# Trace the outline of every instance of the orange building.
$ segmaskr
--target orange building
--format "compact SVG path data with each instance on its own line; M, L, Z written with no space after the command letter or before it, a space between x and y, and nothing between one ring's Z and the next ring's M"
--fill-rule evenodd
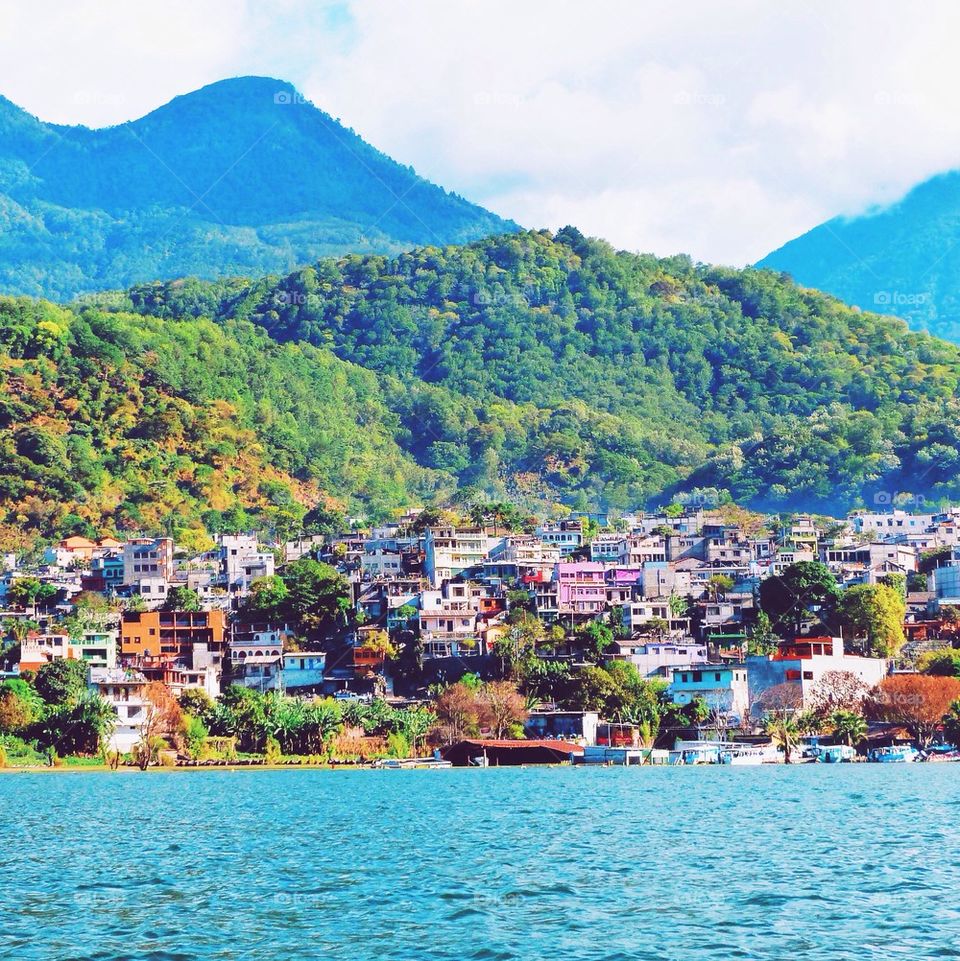
M220 665L225 647L225 613L221 610L193 612L156 610L152 611L124 613L121 625L121 655L125 658L159 658L191 662L194 644L204 644L212 654L214 664Z
M122 548L124 543L111 537L103 537L98 542L79 536L72 536L59 541L58 549L74 554L87 560L91 559L96 552L109 549Z

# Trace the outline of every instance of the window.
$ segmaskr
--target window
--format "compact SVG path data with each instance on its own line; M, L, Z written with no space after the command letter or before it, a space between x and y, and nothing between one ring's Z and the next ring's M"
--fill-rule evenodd
M721 679L721 674L719 673L715 673L715 680L719 682Z
M692 672L692 678L694 682L702 681L702 672Z
M803 679L808 680L813 680L814 675L812 671L803 671Z

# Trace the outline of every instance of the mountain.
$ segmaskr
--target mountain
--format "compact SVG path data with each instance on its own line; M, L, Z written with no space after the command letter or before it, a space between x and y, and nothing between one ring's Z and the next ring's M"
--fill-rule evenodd
M950 172L923 182L895 204L851 218L834 218L784 245L764 258L758 265L785 272L802 284L826 291L864 309L901 316L915 329L924 330L960 343L960 172Z
M323 255L353 252L395 253L417 245L458 243L517 228L512 224L418 177L411 168L399 165L308 102L290 84L268 78L248 77L218 82L176 99L138 120L101 130L46 124L0 97L0 291L64 300L82 292L124 287L144 280L192 274L205 277L287 271Z
M362 407L346 395L329 397L329 412L343 402L343 421L317 431L302 422L281 378L266 393L239 368L217 360L196 392L234 402L235 383L286 412L291 433L274 436L273 423L246 400L247 420L270 462L298 481L315 478L325 493L339 498L345 509L375 511L410 497L509 497L529 507L555 504L629 509L688 493L736 500L760 509L842 511L862 504L885 503L902 491L933 499L960 494L960 349L888 318L850 308L830 296L799 287L771 271L705 266L682 256L664 259L625 253L566 228L499 236L460 246L420 248L391 258L372 255L325 259L279 279L157 282L93 299L75 309L81 318L139 315L154 339L163 336L167 323L184 338L195 323L211 337L211 320L231 339L242 333L296 352L320 351L328 368L341 363L365 384ZM361 486L337 471L336 462L355 443L370 451L369 431L385 453L382 465L371 464ZM175 395L184 389L179 367L186 364L198 379L209 355L169 347L162 380ZM142 369L144 346L121 341L116 346L136 369ZM336 426L353 439L329 454L323 432ZM300 434L298 457L276 461Z

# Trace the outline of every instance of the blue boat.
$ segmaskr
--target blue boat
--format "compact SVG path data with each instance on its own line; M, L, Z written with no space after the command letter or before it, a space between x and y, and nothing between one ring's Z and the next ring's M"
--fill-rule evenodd
M856 756L856 752L854 748L845 744L838 745L817 745L810 749L808 753L813 756L816 762L823 763L848 763L853 761Z
M897 745L886 747L874 748L867 754L867 760L876 763L910 763L917 760L919 752L909 745Z

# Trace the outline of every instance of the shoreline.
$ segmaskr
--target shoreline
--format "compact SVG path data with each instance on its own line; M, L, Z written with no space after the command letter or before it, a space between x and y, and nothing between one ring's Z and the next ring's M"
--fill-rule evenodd
M320 771L332 772L402 770L487 770L580 768L612 770L621 769L665 770L670 769L688 770L692 768L767 769L841 767L884 767L879 764L818 764L802 763L766 763L758 765L725 765L719 764L653 765L589 764L522 764L481 767L464 766L447 768L411 767L393 769L371 764L252 764L152 766L144 771L132 765L114 769L106 765L0 767L0 775L35 774L80 774L85 773L122 775L195 772ZM915 762L911 767L932 765L937 767L950 762L944 761ZM887 765L899 768L902 764Z

